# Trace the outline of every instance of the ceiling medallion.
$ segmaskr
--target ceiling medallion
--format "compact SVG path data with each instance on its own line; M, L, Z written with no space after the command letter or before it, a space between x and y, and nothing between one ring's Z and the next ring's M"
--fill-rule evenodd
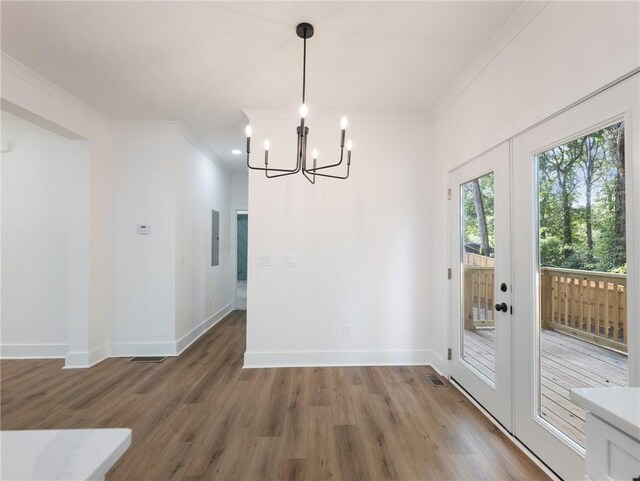
M297 128L297 155L295 168L287 169L269 168L269 150L271 146L269 140L264 141L264 168L250 165L250 148L252 129L248 124L245 130L246 138L247 166L253 170L264 171L267 178L273 178L291 175L301 172L310 183L314 184L317 176L339 179L347 179L349 175L352 145L351 139L346 142L347 156L347 167L345 175L332 175L322 171L339 166L343 163L345 146L346 130L348 123L346 117L342 117L340 124L341 131L340 142L340 158L337 163L320 166L316 165L319 158L317 149L312 150L312 167L307 168L307 141L309 129L305 124L305 119L308 113L308 108L305 102L306 72L306 41L314 35L314 27L308 23L302 23L296 26L296 34L303 40L302 104L299 110L300 116L300 124Z

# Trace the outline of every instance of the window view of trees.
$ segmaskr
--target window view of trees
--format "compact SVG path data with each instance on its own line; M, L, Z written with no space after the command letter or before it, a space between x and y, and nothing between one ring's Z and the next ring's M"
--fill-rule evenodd
M624 124L618 122L537 155L539 190L540 260L542 266L594 271L626 273ZM494 227L494 174L489 173L462 186L464 225L464 252L494 257L495 236Z
M494 257L495 238L494 223L494 174L490 173L466 183L462 187L464 226L464 252L476 254L488 257Z
M619 122L537 155L539 188L540 261L542 266L598 271L626 273L624 124Z

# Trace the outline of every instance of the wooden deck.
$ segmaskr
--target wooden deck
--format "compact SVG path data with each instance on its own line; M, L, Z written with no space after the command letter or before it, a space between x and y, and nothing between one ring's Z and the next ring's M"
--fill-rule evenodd
M576 387L611 387L628 385L628 363L627 356L595 345L556 331L544 329L541 333L541 370L542 374L541 385L541 415L548 421L583 446L585 442L585 411L573 403L569 398L569 389ZM495 343L495 331L491 329L465 330L465 360L491 379L495 379L494 349Z

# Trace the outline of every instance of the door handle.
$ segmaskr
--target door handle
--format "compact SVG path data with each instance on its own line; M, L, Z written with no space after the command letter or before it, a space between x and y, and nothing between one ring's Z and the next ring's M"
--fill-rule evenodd
M495 309L496 311L500 311L507 312L508 308L507 304L504 302L495 305Z

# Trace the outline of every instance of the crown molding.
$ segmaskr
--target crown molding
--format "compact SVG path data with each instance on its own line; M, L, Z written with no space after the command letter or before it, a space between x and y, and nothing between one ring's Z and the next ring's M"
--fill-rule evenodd
M180 121L135 121L121 120L119 121L110 121L110 128L114 130L165 130L177 133L194 146L198 150L215 164L219 168L229 175L232 174L227 165L218 157L216 153L199 140L197 136Z
M84 116L92 120L105 127L109 127L109 119L104 115L99 112L77 98L65 90L59 87L39 74L5 53L1 52L0 60L1 68L47 94Z
M548 4L550 0L534 0L525 2L490 41L472 62L450 86L433 106L430 110L430 119L436 120L494 60L520 33Z
M176 132L188 141L217 166L225 172L230 173L228 166L190 130L181 121L114 121L91 107L71 94L40 75L4 52L0 52L0 65L3 71L8 72L67 106L85 117L94 121L107 129L169 129Z
M431 121L429 113L424 112L362 111L342 111L323 110L319 111L311 111L306 119L310 122L315 120L320 121L334 121L338 124L341 117L346 115L350 121L377 122L396 122L419 123L425 123ZM243 108L242 111L249 120L299 120L300 116L298 110L290 109L263 109Z

